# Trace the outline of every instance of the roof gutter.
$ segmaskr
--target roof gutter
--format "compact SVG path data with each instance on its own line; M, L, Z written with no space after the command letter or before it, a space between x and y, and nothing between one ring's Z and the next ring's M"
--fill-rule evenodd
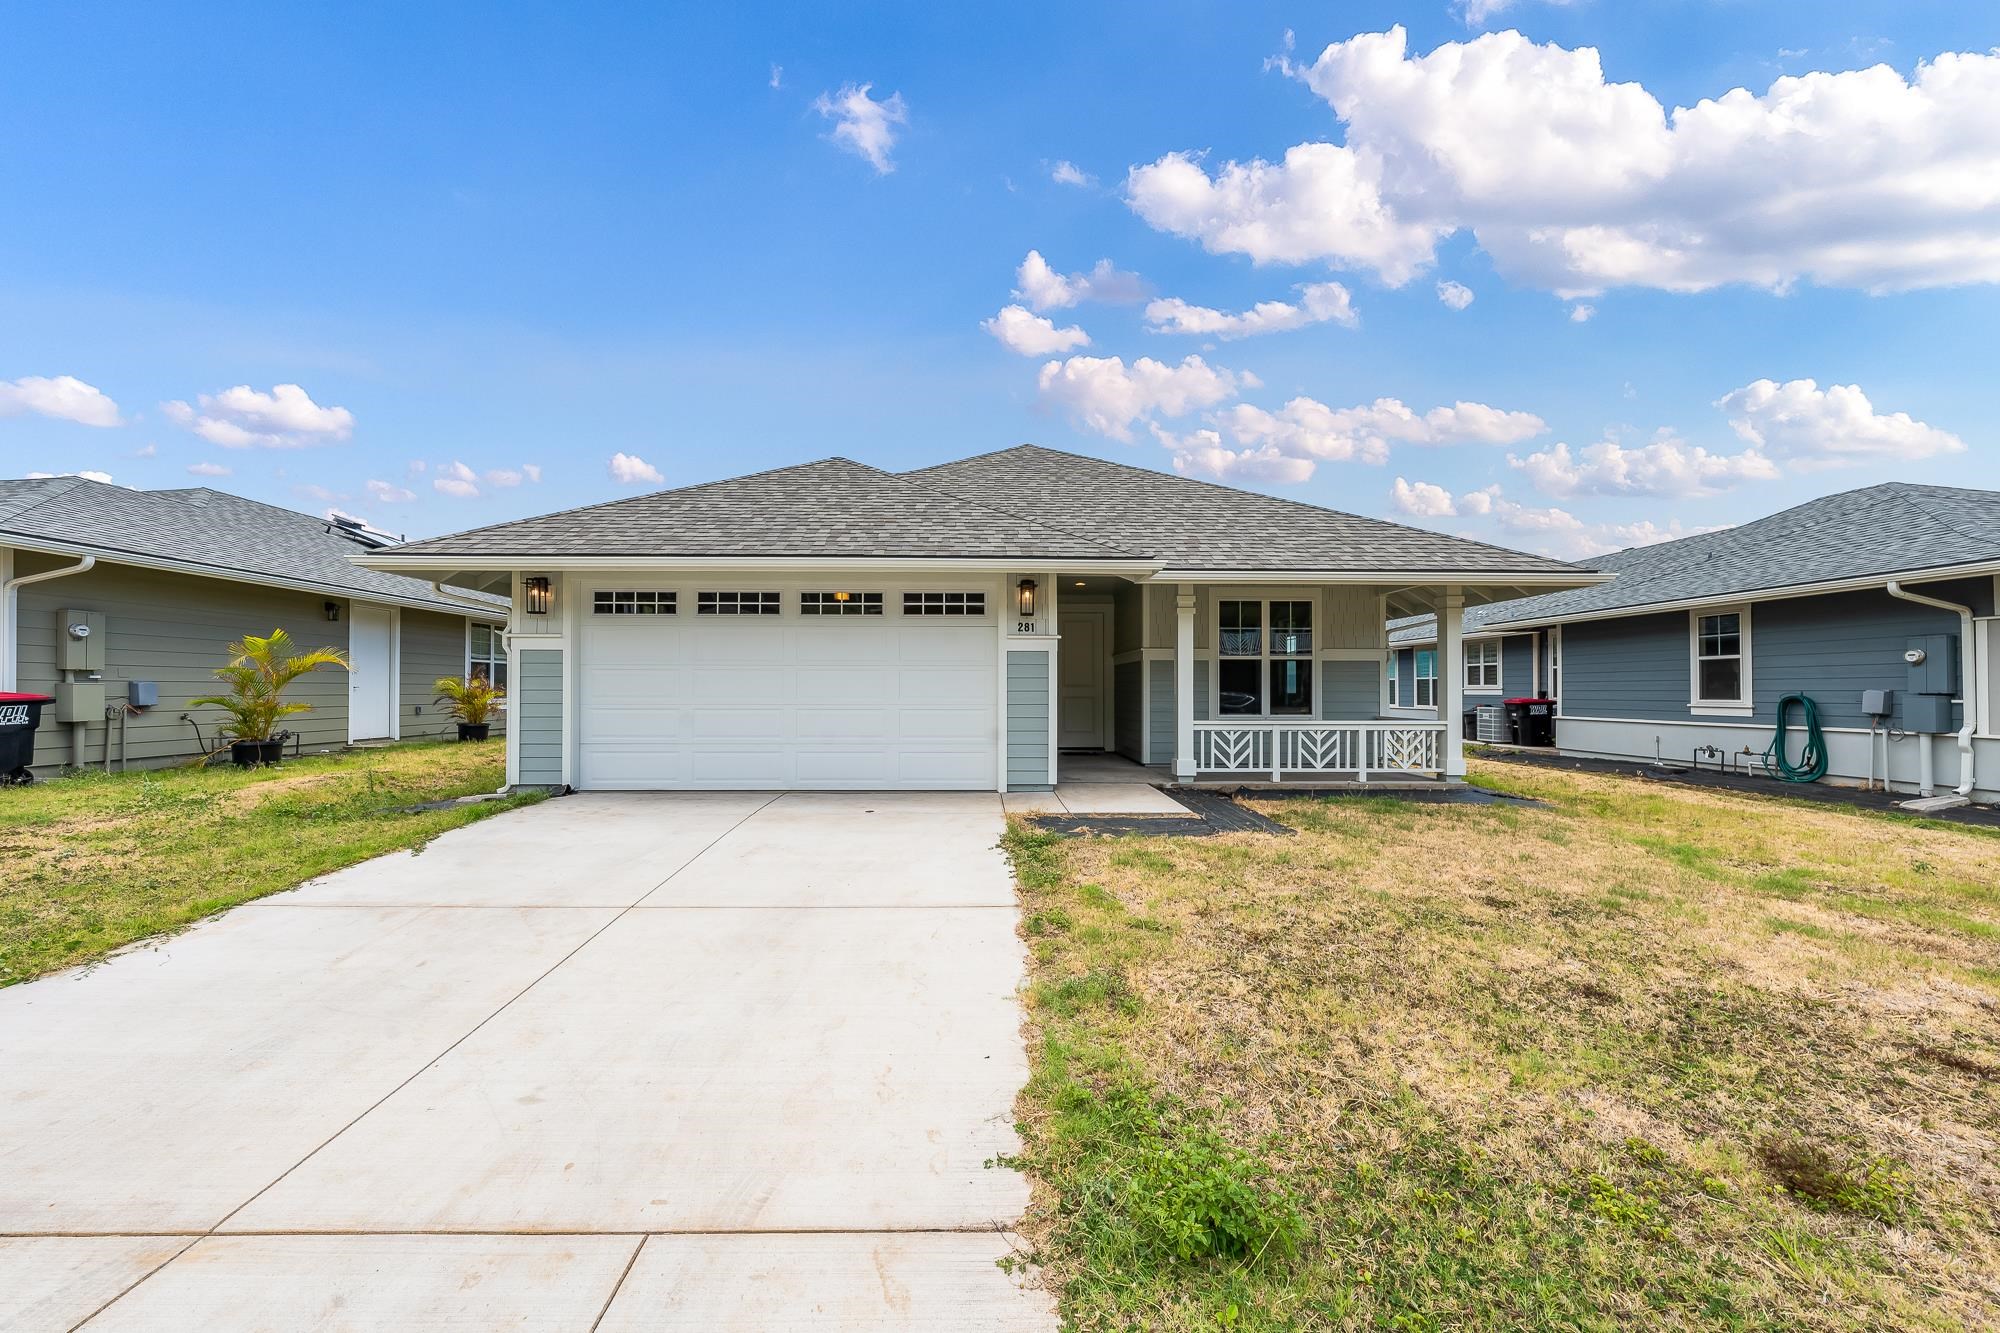
M4 642L0 642L0 690L13 691L18 684L18 638L17 591L20 587L88 572L96 565L96 556L85 555L75 564L37 573L7 578L0 586L0 631L4 631Z
M1955 790L1959 797L1969 797L1974 787L1974 748L1972 739L1976 726L1978 681L1974 612L1969 606L1906 591L1896 579L1885 582L1884 588L1891 596L1907 601L1957 613L1961 621L1962 726L1957 736L1962 782Z
M348 556L353 563L367 569L429 578L439 570L475 572L636 570L649 569L689 570L846 571L965 571L1003 573L1054 568L1066 573L1128 575L1143 578L1161 568L1157 560L1132 558L1037 556L959 558L949 557L825 557L717 555L707 556L518 554L514 555L473 555L423 552L400 555L390 550Z

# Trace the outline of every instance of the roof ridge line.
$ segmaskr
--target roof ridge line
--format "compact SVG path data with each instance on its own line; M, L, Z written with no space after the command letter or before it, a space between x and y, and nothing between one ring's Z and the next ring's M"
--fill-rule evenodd
M1992 542L1992 534L1970 531L1960 526L1957 522L1918 502L1909 492L1913 489L1910 483L1892 482L1882 484L1886 488L1894 488L1892 493L1895 499L1905 506L1956 535L1975 542ZM1977 492L1976 488L1941 488L1947 489Z
M1083 533L1079 533L1045 520L994 505L930 483L910 480L911 474L890 474L914 489L931 491L1015 521L1032 524L1036 527L1102 548L1106 552L1125 558L1158 559L1156 554L1133 551L1104 541L1100 538ZM1011 452L1011 448L973 457L986 457L1000 453Z

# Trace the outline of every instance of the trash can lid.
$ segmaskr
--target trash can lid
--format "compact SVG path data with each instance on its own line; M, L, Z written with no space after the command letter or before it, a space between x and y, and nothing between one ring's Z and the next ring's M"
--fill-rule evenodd
M0 703L41 702L45 703L55 701L53 696L35 693L7 692L0 692Z
M1504 703L1511 704L1555 703L1555 699L1537 696L1521 696L1504 699Z

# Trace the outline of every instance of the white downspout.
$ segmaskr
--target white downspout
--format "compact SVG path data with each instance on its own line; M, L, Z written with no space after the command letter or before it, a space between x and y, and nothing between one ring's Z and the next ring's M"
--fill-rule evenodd
M1973 609L1968 606L1906 591L1897 580L1888 580L1885 586L1887 593L1896 598L1957 613L1961 622L1962 726L1957 735L1957 743L1961 758L1961 783L1955 790L1958 796L1967 797L1975 787L1973 738L1978 710L1977 692L1979 683ZM1926 738L1922 754L1928 759L1930 742ZM1929 783L1925 782L1925 794L1929 794Z
M76 564L32 574L8 578L0 588L0 630L4 630L4 642L0 642L0 690L12 691L18 688L18 660L19 654L17 589L24 586L87 572L94 568L96 556L82 556Z

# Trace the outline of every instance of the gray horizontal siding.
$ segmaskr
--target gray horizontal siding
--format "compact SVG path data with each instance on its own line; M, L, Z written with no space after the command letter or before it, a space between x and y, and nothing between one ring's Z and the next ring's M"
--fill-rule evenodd
M1177 723L1175 709L1175 663L1169 659L1149 663L1148 728L1152 736L1153 762L1157 764L1172 763L1175 754L1177 737ZM1194 688L1193 715L1195 720L1207 720L1209 715L1208 698L1209 662L1198 658L1194 664Z
M456 735L456 721L437 700L436 681L442 677L465 677L466 621L460 617L406 609L401 614L400 671L400 737L408 739ZM493 732L502 733L507 713L503 708L492 715Z
M18 689L53 694L60 613L66 610L93 610L105 615L105 680L108 700L123 700L127 680L151 680L159 685L159 705L125 720L126 758L133 766L159 765L199 754L195 728L180 718L184 712L196 720L210 745L227 715L217 707L190 708L189 700L220 691L213 670L227 662L229 644L248 634L267 635L277 628L287 629L301 649L348 648L347 619L328 623L324 613L325 596L104 563L89 572L22 588L17 594L20 637ZM311 673L292 686L287 697L313 709L285 720L284 726L298 733L307 752L344 746L347 740L348 678L336 667ZM34 763L41 768L70 762L70 726L54 722L51 704L38 731ZM103 761L107 736L117 759L117 729L99 718L86 724L85 762L95 764ZM43 571L74 561L18 551L16 575Z
M1044 790L1054 785L1050 765L1050 707L1049 654L1042 650L1011 650L1006 653L1006 762L1008 791Z
M1907 668L1901 657L1911 638L1927 634L1957 634L1961 625L1953 613L1895 599L1882 590L1753 603L1751 610L1751 669L1755 720L1769 721L1781 696L1795 692L1813 697L1827 726L1866 727L1869 719L1860 710L1861 693L1868 689L1906 690ZM1567 625L1563 633L1565 715L1660 721L1690 719L1691 670L1688 615L1678 612ZM1922 587L1924 593L1984 608L1991 601L1991 586L1966 581Z
M562 784L563 690L563 653L556 649L523 649L518 653L517 672L512 693L513 723L518 733L518 784L526 786L558 786Z
M1536 658L1533 635L1507 635L1501 641L1501 694L1505 697L1516 697L1537 694L1540 688L1536 680Z
M1380 715L1380 664L1374 661L1326 661L1321 666L1321 701L1320 716L1324 719L1353 720L1372 720Z
M1115 747L1120 754L1136 762L1143 762L1142 743L1145 735L1147 712L1144 663L1136 660L1114 664L1114 690L1115 700L1114 733Z

